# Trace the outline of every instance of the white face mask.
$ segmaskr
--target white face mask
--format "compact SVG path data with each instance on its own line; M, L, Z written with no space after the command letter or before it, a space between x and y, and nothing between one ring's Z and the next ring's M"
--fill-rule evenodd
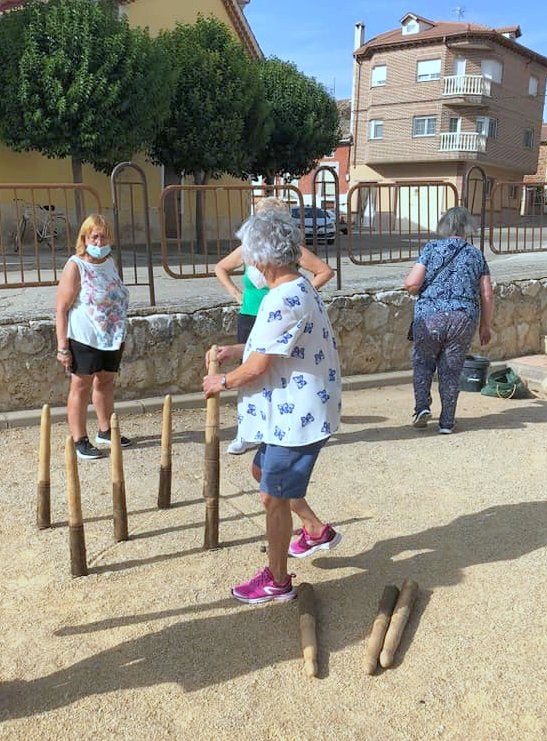
M255 266L249 265L246 269L246 274L249 279L252 283L257 289L262 289L268 287L266 279L263 273Z

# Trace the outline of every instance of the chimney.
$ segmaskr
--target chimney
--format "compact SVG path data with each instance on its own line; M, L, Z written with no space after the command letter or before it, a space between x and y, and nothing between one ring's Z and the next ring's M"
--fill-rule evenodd
M361 47L364 43L365 25L361 20L355 24L354 39L354 51Z
M354 134L354 124L358 79L358 65L356 60L354 59L353 69L352 90L350 124L350 132L353 137ZM354 37L354 52L364 44L365 30L365 25L361 20L355 24Z

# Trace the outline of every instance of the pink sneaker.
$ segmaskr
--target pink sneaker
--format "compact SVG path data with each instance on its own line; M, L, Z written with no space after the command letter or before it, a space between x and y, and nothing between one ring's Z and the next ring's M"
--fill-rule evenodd
M289 555L298 558L307 557L320 550L330 550L338 545L342 538L341 533L335 531L330 524L326 524L318 538L313 538L304 527L298 531L299 537L290 544L289 549Z
M292 578L295 574L288 574L286 581L282 584L277 584L274 580L272 573L268 567L264 567L249 581L245 583L237 585L231 589L231 593L238 600L250 604L254 604L271 601L286 601L294 599L297 595L296 591L292 585Z

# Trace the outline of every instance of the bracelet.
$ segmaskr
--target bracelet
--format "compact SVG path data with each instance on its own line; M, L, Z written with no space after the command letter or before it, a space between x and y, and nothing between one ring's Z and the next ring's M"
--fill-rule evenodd
M227 379L225 373L221 378L220 383L223 389L228 389L227 383Z
M68 356L71 355L71 351L68 349L58 349L57 352L58 355Z

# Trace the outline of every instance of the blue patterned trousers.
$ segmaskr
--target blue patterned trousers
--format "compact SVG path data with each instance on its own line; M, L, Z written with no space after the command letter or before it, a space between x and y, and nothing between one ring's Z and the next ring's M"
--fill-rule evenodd
M476 321L469 318L464 311L437 312L424 319L414 320L413 331L414 340L412 353L413 367L413 379L415 402L415 413L430 407L430 395L433 373L437 370L441 403L441 412L439 420L439 427L453 428L455 413L460 387L460 377L468 350L476 328Z

